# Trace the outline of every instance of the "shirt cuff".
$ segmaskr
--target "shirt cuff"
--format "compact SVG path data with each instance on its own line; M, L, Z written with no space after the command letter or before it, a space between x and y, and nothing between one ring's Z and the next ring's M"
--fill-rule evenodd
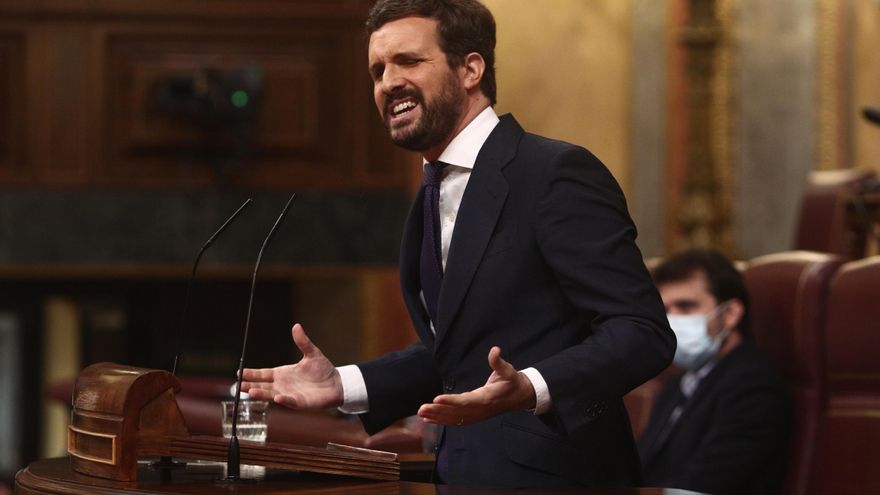
M537 369L531 367L520 371L522 373L529 379L535 391L536 397L536 406L533 412L536 415L541 415L549 412L552 406L552 401L548 387L543 377Z
M343 405L338 407L338 411L348 414L362 414L368 412L369 407L367 391L365 381L359 368L355 365L345 365L337 368L341 380L343 391Z

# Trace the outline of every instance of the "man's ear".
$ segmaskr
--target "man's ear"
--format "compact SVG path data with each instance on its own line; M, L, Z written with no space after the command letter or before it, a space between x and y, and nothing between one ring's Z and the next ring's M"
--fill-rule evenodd
M483 57L479 53L473 52L465 57L462 67L463 82L465 89L470 90L479 86L486 67Z
M723 312L722 317L725 328L737 329L744 315L745 308L741 300L737 299L731 299L726 302L726 306Z

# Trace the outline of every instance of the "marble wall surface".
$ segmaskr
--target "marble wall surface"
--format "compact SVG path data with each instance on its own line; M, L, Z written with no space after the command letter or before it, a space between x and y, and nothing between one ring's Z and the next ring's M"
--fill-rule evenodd
M632 158L630 210L639 231L638 245L646 257L662 256L665 252L667 199L666 194L669 129L668 100L668 81L669 63L667 22L669 3L654 0L633 0L632 70L633 76L631 96L631 154Z
M737 252L743 258L789 249L792 245L797 211L807 175L815 166L816 121L817 29L816 0L738 0L734 5L733 17L736 69L733 75L735 106L733 163L736 184L734 220Z
M276 191L34 191L5 191L0 197L0 264L24 266L51 263L61 265L99 265L163 264L188 266L204 242L248 196L255 201L224 233L205 255L205 263L251 267L265 238L291 193ZM380 191L353 192L307 191L299 195L264 256L265 263L329 266L394 265L398 259L400 234L410 200L405 193Z
M729 92L724 95L727 167L724 180L732 200L733 252L742 259L791 248L801 195L810 171L855 166L880 169L880 128L867 124L859 113L863 105L880 106L880 61L876 48L880 39L880 3L876 0L715 0L725 14L724 27L730 62L724 75ZM550 8L537 9L527 0L487 0L499 23L499 111L513 111L529 129L585 145L602 157L623 185L640 232L639 243L646 256L661 256L671 248L670 229L674 229L675 178L668 156L675 126L670 101L675 90L671 76L680 60L669 54L675 47L684 0L643 0L607 1L550 0ZM822 163L829 154L820 148L831 132L841 163Z

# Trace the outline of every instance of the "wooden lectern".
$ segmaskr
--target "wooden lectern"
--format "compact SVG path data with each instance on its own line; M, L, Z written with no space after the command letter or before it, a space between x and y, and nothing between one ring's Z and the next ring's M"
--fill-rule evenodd
M85 368L77 379L72 398L73 409L68 435L68 448L72 470L83 474L121 481L137 480L137 459L162 456L209 461L226 461L228 440L220 437L191 435L177 404L175 395L181 388L178 379L166 371L140 368L110 363L98 363ZM382 480L399 480L399 465L397 454L329 444L328 449L275 443L263 443L241 440L241 463L269 467Z

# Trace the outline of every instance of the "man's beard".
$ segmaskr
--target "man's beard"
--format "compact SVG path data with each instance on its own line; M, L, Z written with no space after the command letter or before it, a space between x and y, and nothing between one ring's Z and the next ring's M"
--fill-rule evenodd
M460 85L451 70L439 93L431 102L425 101L422 93L416 90L405 90L391 99L392 101L405 97L412 97L418 101L421 113L420 119L401 132L396 133L389 125L386 118L385 123L389 130L392 142L405 149L422 152L445 141L454 130L461 117L461 103L466 96L464 89ZM389 114L390 104L386 106L385 115Z

